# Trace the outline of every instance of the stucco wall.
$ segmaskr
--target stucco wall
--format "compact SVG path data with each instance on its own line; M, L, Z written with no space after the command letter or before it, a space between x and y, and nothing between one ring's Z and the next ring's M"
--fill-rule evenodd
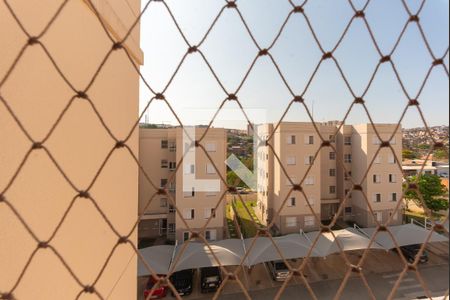
M64 178L44 150L34 150L29 156L14 182L4 195L22 217L40 241L49 239L71 203L75 199L63 223L50 243L55 248L83 285L92 285L118 240L91 201L83 198L76 198L77 192ZM10 106L33 140L41 142L75 93L62 79L40 46L35 45L26 49L7 81L0 89L0 94ZM112 45L92 11L83 0L68 1L68 3L45 35L41 39L59 67L76 90L84 90ZM45 142L45 146L78 191L87 189L95 177L103 162L115 144L86 100L75 99L56 128ZM89 91L87 93L113 134L119 139L124 139L138 117L139 78L123 51L119 51L112 54ZM137 192L138 172L137 165L125 149L119 149L111 155L89 192L105 215L122 236L129 233L137 218ZM73 299L84 289L74 279L51 249L41 249L33 257L13 295L18 299ZM0 293L11 290L37 245L8 206L0 202ZM103 274L95 285L95 289L106 299L132 299L136 297L136 257L129 245L121 245L116 249ZM0 101L0 194L5 188L32 145ZM1 1L0 5L0 36L3 44L0 50L0 82L27 39ZM56 11L62 1L43 0L39 1L8 1L31 35L38 35ZM135 132L126 144L138 155L138 140ZM110 30L119 29L116 22L110 18ZM139 12L139 0L128 1L136 8ZM81 299L96 299L95 295L85 294ZM124 11L118 10L115 21L119 20ZM126 25L131 20L128 15L123 21ZM136 234L132 234L130 240L136 243ZM137 43L134 47L137 58L139 48Z

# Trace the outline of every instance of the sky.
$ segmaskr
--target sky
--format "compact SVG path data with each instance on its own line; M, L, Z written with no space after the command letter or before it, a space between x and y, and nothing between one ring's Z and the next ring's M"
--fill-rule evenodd
M230 93L235 93L258 52L235 9L226 9L200 48L225 88ZM141 27L141 46L145 56L141 72L156 92L163 91L187 50L187 46L162 2L152 2L143 17ZM200 55L195 53L188 56L164 94L184 125L208 124L213 117L215 111L227 96ZM302 94L322 55L301 13L292 15L271 52L294 93ZM268 56L259 58L237 95L252 123L279 122L292 97ZM323 62L305 95L306 104L313 112L314 121L342 120L354 98L349 91L333 61L329 60ZM355 93L359 95L363 93L380 58L361 19L356 19L339 47L334 54ZM408 101L401 89L390 64L382 64L364 100L375 123L397 123ZM292 8L287 0L238 0L237 4L250 29L261 48L267 48L273 41ZM407 30L392 58L408 92L412 95L416 95L432 61L416 25L412 24ZM354 12L347 0L311 0L303 7L323 48L327 51L335 46ZM223 0L165 0L190 45L198 45L225 3ZM365 13L382 53L390 52L409 17L400 0L372 0ZM419 99L423 111L429 125L449 125L449 81L443 67L434 69ZM449 42L449 0L428 0L420 15L420 20L431 47L436 56L445 55ZM235 102L227 102L213 125L217 127L244 128L247 122ZM151 123L178 124L165 103L154 100L143 119ZM310 121L303 107L297 104L292 106L284 121ZM424 126L416 110L411 107L402 123L405 128ZM356 106L348 117L347 124L368 123L368 118L361 106ZM142 111L152 95L145 86L141 84L140 107ZM412 12L416 12L422 2L418 0L406 0ZM352 0L356 8L363 8L365 1ZM444 62L449 65L448 53ZM304 1L293 1L298 4Z

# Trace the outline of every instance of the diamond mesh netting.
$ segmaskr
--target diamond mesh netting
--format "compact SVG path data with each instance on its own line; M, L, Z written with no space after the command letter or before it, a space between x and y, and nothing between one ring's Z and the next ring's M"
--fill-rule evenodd
M17 26L25 37L26 41L6 70L0 70L0 102L31 145L22 160L4 186L0 186L0 206L6 207L16 218L35 242L35 248L28 258L21 272L12 286L0 286L0 299L16 299L15 294L22 286L23 278L39 251L51 250L79 287L77 299L86 294L96 295L100 299L107 299L95 286L107 270L112 257L122 247L128 247L132 249L157 282L152 291L163 285L168 285L171 291L180 299L174 285L165 277L159 277L141 255L133 238L144 213L137 217L136 222L127 231L119 230L91 192L98 178L116 151L125 151L144 175L146 182L157 191L148 197L147 208L159 195L165 195L191 235L191 240L181 245L180 250L174 260L174 268L192 240L202 240L209 249L225 275L224 279L213 299L218 299L228 282L235 282L248 300L251 296L239 275L244 269L244 263L259 237L268 237L282 258L283 253L274 241L270 229L275 225L273 221L265 227L253 220L257 232L239 267L232 270L221 264L205 236L205 231L214 216L206 220L202 230L193 231L176 205L175 199L168 189L183 164L183 156L164 189L151 180L151 176L141 165L137 154L128 144L133 134L139 127L140 121L146 113L153 114L149 106L155 102L165 103L182 128L184 126L166 93L183 64L192 55L199 55L206 65L223 92L222 102L202 136L191 143L191 147L203 152L219 174L220 180L227 186L215 208L219 207L229 193L236 193L235 187L229 185L217 166L218 162L211 158L203 143L217 116L227 103L232 102L238 106L252 127L253 121L248 117L240 95L241 89L259 60L266 56L276 69L280 79L291 96L291 101L274 127L276 131L294 104L304 108L322 143L314 155L314 162L324 148L338 151L328 137L322 136L305 97L321 66L326 63L333 63L339 71L339 76L354 99L337 129L335 135L339 133L353 109L359 105L363 108L378 137L381 141L377 154L384 149L389 149L396 158L398 170L402 172L402 158L397 156L391 143L407 113L415 111L424 124L431 143L428 152L427 161L435 150L444 149L444 140L438 140L429 127L421 106L421 96L433 71L439 68L444 70L443 76L447 78L449 73L445 60L449 50L444 53L435 53L429 43L421 22L421 12L429 1L423 0L417 11L412 11L405 0L398 0L407 15L403 28L397 38L393 48L387 52L383 52L366 16L366 11L375 0L368 0L362 8L358 8L351 0L341 2L353 9L353 15L333 48L327 50L323 47L308 14L308 0L298 5L288 0L292 7L272 42L267 45L260 45L239 7L239 1L225 1L207 31L198 43L193 43L183 31L168 3L163 0L144 1L142 10L126 33L119 38L111 33L96 5L97 1L86 0L94 13L109 42L109 47L87 86L81 87L71 82L64 69L52 55L52 51L46 47L45 37L57 20L62 18L70 0L60 1L58 8L37 35L32 35L32 31L15 11L13 1L2 0L5 11L12 16ZM40 47L44 52L50 65L54 68L70 90L72 95L69 99L60 99L65 105L43 139L36 140L2 91L27 51L33 47ZM89 104L110 139L114 144L89 184L81 188L74 183L69 172L58 161L47 142L76 101L83 101ZM17 184L20 173L36 151L45 152L64 180L73 189L73 196L63 215L49 237L45 239L40 239L21 211L14 205L15 199L8 197L8 191ZM90 201L117 240L108 255L94 281L85 283L52 242L69 215L75 202L81 198ZM163 90L159 91L153 89L150 81L140 71L139 66L125 44L142 19L154 5L160 5L166 9L185 43L185 53ZM152 96L125 135L119 136L111 129L90 92L100 77L110 58L115 53L119 53L126 58ZM202 51L202 47L219 20L228 9L237 15L250 40L258 49L250 66L235 91L228 88ZM294 90L271 52L279 40L289 21L294 18L304 18L315 43L308 47L317 47L322 55L304 87L300 90ZM407 99L395 130L389 139L384 140L378 131L365 99L382 65L389 65L392 69L404 95ZM362 21L379 57L365 89L360 94L356 92L335 54L352 27L358 20ZM429 55L428 71L421 82L420 88L416 94L412 94L402 80L395 62L394 55L409 26L416 26ZM275 220L286 206L290 195L299 191L304 197L322 232L334 234L331 229L343 211L351 193L361 193L371 213L374 214L373 206L362 186L375 162L375 155L361 181L357 183L350 177L353 187L345 197L330 224L322 224L320 216L315 211L304 188L305 181L314 164L309 166L300 182L291 182L292 187L281 206L271 219ZM355 274L360 277L371 299L376 298L363 270L370 249L366 249L357 264L352 263L337 239L340 250L340 255L345 262L346 273L334 298L340 299L350 277ZM289 278L280 288L276 296L279 300L292 278L298 277L313 299L318 299L305 274L305 269L311 254L319 239L318 235L308 253L298 268L293 267L287 259L283 259L290 270ZM412 264L401 254L404 267L388 298L393 299L401 282L409 271L415 274L426 296L431 298L431 293L418 268L418 258ZM432 213L427 207L418 187L418 181L411 182L406 178L403 194L413 190L417 193L432 223L429 239L433 231L448 233L447 229L432 218ZM266 141L260 140L261 147L268 147L274 154L277 163L286 177L290 178L274 146L272 133ZM398 249L398 244L388 227L394 215L386 222L381 224L375 219L377 230L370 243L374 243L378 233L387 231ZM337 157L337 165L348 172L342 157ZM394 212L399 212L403 201L398 201ZM244 203L242 196L238 193L238 201ZM427 245L428 239L421 248L421 254ZM133 297L136 291L129 291ZM425 162L420 173L424 172Z

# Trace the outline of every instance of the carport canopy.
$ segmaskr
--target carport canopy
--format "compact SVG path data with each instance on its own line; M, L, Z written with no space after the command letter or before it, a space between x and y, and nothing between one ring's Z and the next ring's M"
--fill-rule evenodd
M370 244L370 240L366 236L353 232L350 228L346 229L333 231L333 233L329 232L319 233L321 232L314 232L306 233L306 235L313 244L317 240L317 241L314 247L321 255L323 257L336 253L343 251L349 251L360 250L369 248L374 249L382 249L384 248L375 243Z
M156 246L138 250L143 259L156 274L153 275L164 275L168 274L173 252L176 246L165 245L161 246ZM151 273L141 259L138 259L138 276L147 276L151 275Z
M258 237L255 242L253 237L245 240L246 251L250 251L245 264L250 267L262 263L272 261L282 260L281 253L285 259L294 259L308 256L311 245L307 238L301 234L291 234L286 236L278 237L273 238L273 242L270 238L264 237ZM320 252L315 249L314 248L309 256L312 257L318 257L322 256Z
M331 254L343 251L363 250L368 248L389 250L397 247L392 239L397 240L398 246L404 246L425 243L430 236L429 242L447 242L448 238L435 232L413 224L387 227L393 235L393 239L388 232L379 232L372 243L369 243L377 228L350 228L329 232L316 232L292 234L286 236L273 238L273 242L269 237L250 238L245 240L231 239L208 243L210 247L203 243L191 242L175 246L156 246L139 250L141 255L149 266L157 274L164 275L183 270L207 267L228 266L237 266L242 264L250 267L261 263L280 260L284 257L286 259L298 259L308 257L325 257ZM151 274L144 263L139 258L138 276L147 276ZM248 255L243 263L243 261L247 252Z
M183 270L207 267L228 266L235 266L240 265L245 255L243 245L243 241L239 239L229 239L216 242L209 243L210 247L209 247L203 243L197 243L191 242L185 248L184 245L179 245L176 250L173 262L170 267L174 272Z
M444 242L448 241L448 238L433 231L424 228L414 224L404 224L406 225L392 226L388 227L388 229L392 234L393 238L397 241L398 246L405 246L425 243L430 235L431 233L431 236L428 242ZM385 248L387 250L397 248L390 234L386 230L378 233L374 241ZM376 228L366 228L362 229L353 229L355 233L359 231L359 234L364 235L369 238L373 236L377 230Z

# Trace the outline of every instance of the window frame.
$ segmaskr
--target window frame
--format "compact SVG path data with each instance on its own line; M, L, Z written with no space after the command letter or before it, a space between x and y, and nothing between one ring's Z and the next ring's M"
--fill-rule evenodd
M294 228L298 226L298 218L295 216L289 216L291 217L286 217L285 224L286 228Z
M381 203L382 201L382 194L380 193L376 193L374 194L373 195L373 199L372 199L374 203Z
M337 175L337 170L335 168L331 168L330 170L329 168L329 176L332 177L336 177Z
M304 219L304 227L314 227L316 222L315 221L315 217L313 216L305 216Z
M345 136L344 139L344 145L347 146L351 146L353 143L352 136Z
M353 162L353 158L352 154L347 154L349 153L345 154L344 155L344 163L351 163Z
M335 195L337 192L337 187L335 186L329 186L329 194L331 194Z
M297 202L296 197L290 197L288 203L287 207L296 207Z

